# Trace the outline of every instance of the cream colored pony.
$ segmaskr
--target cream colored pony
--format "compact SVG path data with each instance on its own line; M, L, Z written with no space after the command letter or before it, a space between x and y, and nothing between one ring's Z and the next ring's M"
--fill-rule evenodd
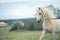
M40 40L42 40L42 39L45 35L45 33L46 35L48 31L49 33L50 31L51 35L52 40L57 40L55 38L55 34L56 32L60 32L60 19L53 18L51 14L52 14L48 8L41 7L37 7L39 8L35 11L38 12L36 14L38 23L44 22L43 23L42 25L43 29L42 33L40 37Z

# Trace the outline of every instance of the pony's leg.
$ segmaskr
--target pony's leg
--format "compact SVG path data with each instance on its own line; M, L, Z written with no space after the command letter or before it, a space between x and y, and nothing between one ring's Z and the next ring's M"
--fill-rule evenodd
M46 30L43 30L41 35L39 39L39 40L43 40L42 39L45 35L46 34Z
M52 36L52 40L56 40L55 31L52 31L51 38Z

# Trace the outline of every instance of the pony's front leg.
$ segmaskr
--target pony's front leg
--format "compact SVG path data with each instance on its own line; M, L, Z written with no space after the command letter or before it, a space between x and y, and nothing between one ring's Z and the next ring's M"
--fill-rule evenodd
M39 39L39 40L43 40L42 39L45 35L46 34L46 30L43 30L41 35Z

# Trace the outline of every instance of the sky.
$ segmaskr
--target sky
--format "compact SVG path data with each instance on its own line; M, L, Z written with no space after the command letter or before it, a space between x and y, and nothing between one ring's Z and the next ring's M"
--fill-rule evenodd
M55 6L56 7L60 7L60 0L0 0L0 19L19 19L30 18L34 18L35 16L36 10L34 10L38 7L42 7L47 6L51 4Z

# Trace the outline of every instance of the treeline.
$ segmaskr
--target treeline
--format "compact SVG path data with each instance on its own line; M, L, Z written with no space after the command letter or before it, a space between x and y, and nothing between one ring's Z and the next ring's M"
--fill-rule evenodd
M22 26L20 22L16 22L12 27L10 30L10 31L19 30L42 30L42 24L41 23L37 23L36 19L34 17L33 19L27 20L24 22L24 27L23 24Z

